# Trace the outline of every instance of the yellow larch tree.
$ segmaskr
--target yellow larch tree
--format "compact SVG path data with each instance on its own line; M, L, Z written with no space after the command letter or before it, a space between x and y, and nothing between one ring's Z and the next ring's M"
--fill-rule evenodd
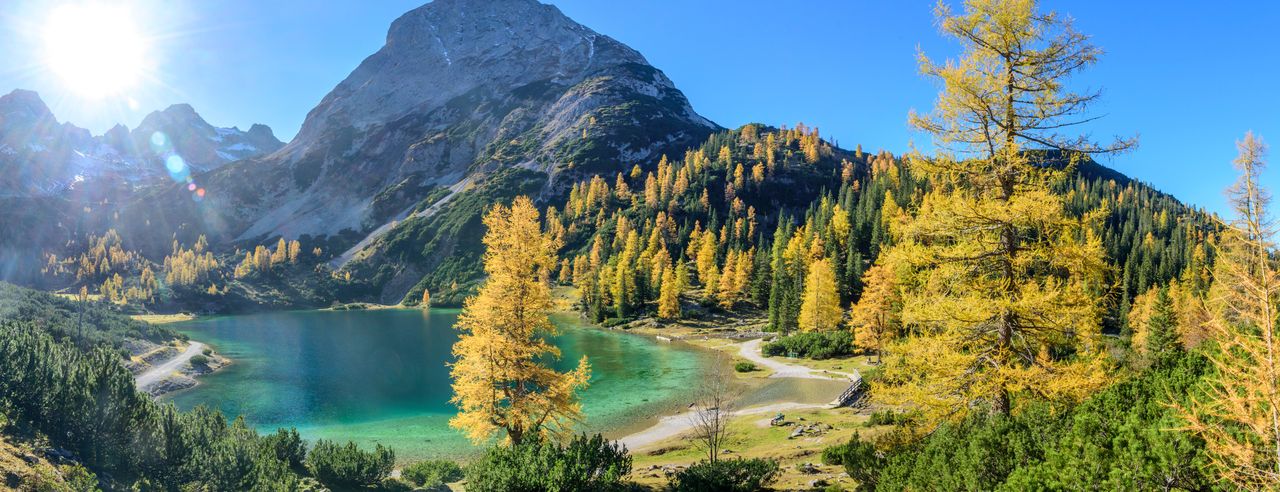
M1208 377L1209 389L1181 409L1189 430L1203 438L1212 463L1222 479L1244 490L1276 489L1280 484L1280 367L1280 349L1277 345L1277 303L1280 299L1280 268L1274 254L1274 222L1268 211L1271 196L1260 185L1259 176L1265 166L1265 145L1250 133L1239 143L1240 154L1235 163L1241 174L1237 183L1229 190L1230 200L1237 218L1231 223L1218 248L1208 302L1213 315L1209 323L1217 350L1209 351L1209 357L1216 370Z
M884 346L900 325L902 301L897 283L891 254L881 255L880 260L863 274L862 280L865 287L860 297L851 310L851 323L854 334L854 344L864 350L869 358L872 351L876 354L877 359L882 359Z
M912 334L890 348L884 361L883 380L876 393L884 403L912 405L937 420L961 417L972 409L985 407L997 413L1010 414L1015 396L1068 401L1080 399L1105 384L1106 363L1100 338L1101 296L1106 265L1101 245L1084 220L1066 215L1062 199L1049 189L1064 160L1069 165L1088 153L1119 152L1133 144L1123 139L1102 147L1086 139L1061 136L1073 126L1094 119L1086 113L1100 93L1070 93L1064 83L1069 76L1095 63L1100 52L1062 16L1039 12L1034 0L968 0L962 14L954 14L943 4L937 8L941 31L963 45L960 57L940 65L920 55L922 72L940 82L941 90L931 115L911 114L911 124L932 136L939 150L934 158L912 155L912 164L931 180L932 190L923 197L914 218L892 228L895 246L912 271L904 283L902 320Z
M832 263L829 258L821 258L810 263L807 274L804 280L804 288L798 320L798 328L803 331L828 331L837 329L843 317L843 313L839 303L836 278Z
M696 254L696 263L698 278L704 288L704 297L712 300L719 285L719 270L716 257L718 250L716 236L711 230L701 235Z
M301 253L301 245L299 241L295 239L295 240L288 242L288 248L287 255L289 263L296 263Z
M681 313L679 297L682 286L680 280L677 275L676 267L671 267L666 269L663 275L658 300L658 316L663 319L676 319L680 317Z
M571 425L581 419L581 408L576 392L587 384L591 372L585 356L574 371L562 373L544 365L545 360L559 358L559 350L545 340L557 332L548 315L552 305L549 283L550 270L555 266L555 253L558 247L540 228L539 213L529 198L521 196L509 207L497 204L484 216L485 238L484 268L488 277L475 296L468 298L456 324L461 333L453 348L456 359L451 368L454 396L450 401L459 407L459 413L449 421L452 427L462 430L474 442L484 442L501 431L512 444L545 437L562 437L571 431Z

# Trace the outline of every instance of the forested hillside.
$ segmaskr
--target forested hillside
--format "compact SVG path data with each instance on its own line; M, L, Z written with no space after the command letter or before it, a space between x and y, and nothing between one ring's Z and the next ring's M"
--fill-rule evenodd
M819 138L817 130L800 125L792 129L751 125L717 134L676 161L665 159L649 170L638 166L613 176L599 176L573 185L563 206L549 205L546 226L563 244L558 281L581 287L584 306L596 321L653 314L675 318L673 295L681 294L726 311L756 308L767 311L771 327L782 332L800 328L800 314L807 298L817 305L831 297L829 320L811 319L806 328L843 326L842 314L860 298L864 275L892 240L888 229L912 214L932 188L929 178L914 172L907 159L884 152L844 151ZM1211 216L1087 159L1067 166L1067 159L1049 155L1044 166L1067 167L1051 185L1072 217L1089 218L1090 229L1100 241L1110 266L1100 292L1107 300L1107 330L1120 333L1136 296L1176 278L1204 288L1212 258L1212 241L1220 227ZM806 291L810 275L820 276L822 286ZM663 290L669 291L664 311Z

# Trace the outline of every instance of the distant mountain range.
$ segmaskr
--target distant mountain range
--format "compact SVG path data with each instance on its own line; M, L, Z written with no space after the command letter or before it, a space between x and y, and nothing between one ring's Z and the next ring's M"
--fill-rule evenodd
M64 194L80 186L98 186L122 183L137 186L164 184L166 176L192 174L211 171L231 162L274 152L283 146L268 127L254 124L247 132L236 128L217 128L206 122L188 105L182 104L149 114L133 131L119 124L98 137L68 122L60 123L35 91L16 90L0 98L0 196L35 196ZM168 159L177 155L185 168L170 173L169 167L177 167L178 162Z

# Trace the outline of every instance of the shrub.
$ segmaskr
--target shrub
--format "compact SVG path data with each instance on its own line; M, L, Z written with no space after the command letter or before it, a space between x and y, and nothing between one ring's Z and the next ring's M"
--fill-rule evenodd
M547 490L576 491L616 490L623 489L623 478L631 472L632 460L625 447L607 440L598 434L591 437L577 436L565 446L547 442L529 442L511 447L495 447L490 449L485 456L468 466L465 473L468 491L482 492L489 491L543 491Z
M263 447L271 453L278 459L297 471L305 468L306 444L295 429L278 429L276 433L265 436L262 441Z
M734 367L735 371L744 373L758 370L758 368L755 364L751 362L744 361L742 362L737 362Z
M765 355L774 356L787 356L793 353L800 357L815 359L826 359L834 357L849 356L853 355L853 338L850 332L843 330L826 332L812 332L800 333L778 339L763 346L762 350Z
M198 354L191 357L190 362L193 366L204 366L208 364L209 360L208 356Z
M822 456L823 463L830 465L843 465L848 475L859 483L862 488L874 489L880 473L880 469L885 466L887 459L883 453L877 451L873 443L861 440L858 434L854 434L848 443L837 445L824 449Z
M348 442L344 447L327 440L318 440L307 457L307 466L313 476L323 484L331 488L346 487L365 487L377 485L384 481L390 474L395 461L394 452L378 444L373 452L362 451L354 442Z
M882 410L884 411L873 412L870 416L866 423L867 426L888 425L906 421L902 416L891 410Z
M99 481L95 474L79 464L61 466L61 473L66 486L66 490L74 492L87 492L99 490Z
M772 460L739 458L731 460L720 460L715 462L701 461L679 472L672 483L672 489L677 492L707 492L716 491L739 492L753 492L772 482L779 472L778 464Z
M402 479L386 478L380 485L378 489L381 492L407 492L415 489L414 485L407 481Z
M438 487L444 484L457 481L463 478L463 471L455 462L446 460L427 460L410 464L402 469L401 476L406 480L420 487L431 488Z

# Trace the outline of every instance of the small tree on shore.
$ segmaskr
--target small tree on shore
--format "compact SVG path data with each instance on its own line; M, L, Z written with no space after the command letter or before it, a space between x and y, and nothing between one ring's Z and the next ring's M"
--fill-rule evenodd
M733 384L733 374L728 369L728 365L722 356L718 356L698 393L697 398L694 403L694 412L691 417L695 445L708 453L708 460L713 462L717 460L730 436L728 425L734 411L733 405L739 395Z
M557 332L548 315L552 305L549 284L550 270L555 267L556 242L541 230L539 213L529 198L521 196L509 207L496 204L483 219L486 227L484 265L488 278L475 296L467 299L456 326L462 333L452 349L457 359L451 368L454 395L451 401L461 410L450 422L451 426L464 431L471 440L480 443L502 430L513 446L531 438L567 436L571 424L582 417L576 391L586 385L591 373L585 355L575 370L563 373L546 366L544 361L561 356L559 350L545 339Z

